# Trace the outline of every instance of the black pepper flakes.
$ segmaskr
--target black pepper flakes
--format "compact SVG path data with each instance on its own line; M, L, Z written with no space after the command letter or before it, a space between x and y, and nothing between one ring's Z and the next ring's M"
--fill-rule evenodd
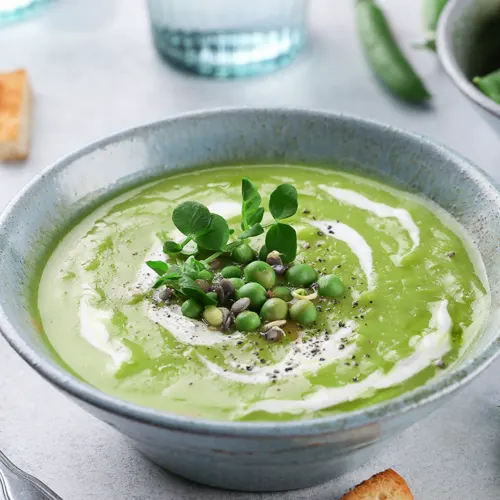
M344 344L339 344L338 348L340 349L338 350L342 350L346 347L345 346Z

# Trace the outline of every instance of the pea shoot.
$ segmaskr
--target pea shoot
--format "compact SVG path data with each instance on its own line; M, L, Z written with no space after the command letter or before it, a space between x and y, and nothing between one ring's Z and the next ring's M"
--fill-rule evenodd
M498 70L482 77L478 76L474 77L473 82L485 95L495 102L500 104L500 70Z
M279 329L289 320L305 325L315 323L319 310L312 301L320 294L324 297L339 297L345 289L339 277L332 275L319 277L318 273L312 266L301 263L294 264L297 254L297 235L295 229L286 221L298 212L298 195L295 187L289 184L280 184L270 195L268 205L271 222L263 222L265 213L262 197L251 180L243 177L241 189L242 198L240 227L231 227L225 218L212 212L203 204L193 201L187 201L180 204L172 211L172 223L184 236L182 241L169 240L165 233L159 233L167 259L146 261L147 266L158 276L152 288L162 288L161 294L165 303L174 302L180 306L181 312L185 317L203 322L230 334L232 326L240 332L253 332L262 327L261 333L266 339L282 340L285 336L284 330ZM265 243L257 253L251 243L252 239L262 235ZM265 333L274 328L282 332L278 336Z

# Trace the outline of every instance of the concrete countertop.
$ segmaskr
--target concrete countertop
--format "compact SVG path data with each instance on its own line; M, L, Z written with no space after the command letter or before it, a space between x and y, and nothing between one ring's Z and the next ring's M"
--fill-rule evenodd
M422 133L462 153L500 180L500 140L448 80L433 54L409 49L410 43L421 38L419 2L383 1L395 24L395 30L404 42L435 97L431 110L414 109L392 99L375 82L360 53L353 26L352 1L311 0L310 22L311 38L308 48L292 66L270 76L236 81L212 81L182 74L161 62L151 45L145 3L137 0L69 0L57 2L31 21L0 30L0 71L27 67L36 93L34 141L30 159L23 165L0 165L0 208L37 172L64 154L115 131L186 111L224 106L291 106L345 112L375 119ZM339 480L309 490L265 495L224 492L190 483L164 472L143 458L126 440L109 427L91 417L40 378L0 338L0 447L12 460L47 483L66 500L101 499L206 500L332 500L363 479L387 467L393 467L407 479L419 500L451 499L499 500L500 492L500 363L496 363L451 402L389 443L378 458Z

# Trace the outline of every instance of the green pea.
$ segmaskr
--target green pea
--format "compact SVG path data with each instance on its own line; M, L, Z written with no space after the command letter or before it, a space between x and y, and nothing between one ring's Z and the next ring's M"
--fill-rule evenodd
M249 264L245 267L245 278L247 282L254 282L258 283L267 289L271 288L275 284L276 280L276 274L273 268L269 264L260 261L256 261Z
M283 300L287 302L291 301L293 297L292 296L290 289L287 287L281 286L277 286L271 289L272 296Z
M257 313L250 311L243 311L236 317L235 324L237 330L244 332L249 332L254 331L258 329L261 323L261 321Z
M242 271L240 267L236 266L226 266L228 267L223 268L221 272L222 276L227 279L232 278L241 278L242 276Z
M362 292L358 299L357 299L360 306L364 307L371 306L374 302L376 298L377 293L373 290L369 291L366 291Z
M229 279L233 285L235 290L239 290L241 287L245 285L245 281L243 279L239 278L231 278Z
M207 296L208 296L217 302L218 302L218 298L217 293L212 291L213 292L207 292Z
M248 244L244 243L233 249L232 254L231 252L231 257L235 262L243 264L247 264L253 261L255 256L252 248Z
M258 256L261 261L266 261L267 256L269 252L268 253L267 246L265 245L263 245L259 251L259 252Z
M307 325L312 323L316 321L318 312L316 307L313 303L308 300L299 300L289 309L290 317L295 321L303 325Z
M207 322L210 326L218 327L222 325L223 319L223 313L220 309L215 306L209 306L205 308L203 313L203 317Z
M267 299L267 293L265 289L260 284L256 283L247 283L239 289L236 293L237 299L240 299L246 297L250 299L251 303L250 308L256 310L260 309Z
M199 272L197 278L211 282L213 279L213 273L207 270L203 270Z
M308 287L314 283L318 278L318 272L310 266L306 264L297 264L289 269L286 274L286 278L288 282L296 286Z
M341 280L336 274L321 276L318 281L319 286L318 291L319 295L327 297L339 297L343 296L345 289L344 285Z
M188 299L184 301L181 307L181 311L184 316L194 319L199 317L203 311L203 307L193 299Z
M272 321L281 320L286 318L288 313L288 307L287 303L283 300L279 298L271 298L265 302L261 309L260 315L265 322Z

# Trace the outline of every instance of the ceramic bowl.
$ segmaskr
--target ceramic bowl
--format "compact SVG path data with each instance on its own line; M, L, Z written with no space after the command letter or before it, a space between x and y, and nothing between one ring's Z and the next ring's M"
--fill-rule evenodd
M483 116L496 131L500 132L500 105L487 97L471 81L476 76L482 76L496 70L500 69L500 0L455 0L449 2L440 18L437 34L437 43L438 55L445 70L453 82L466 97L471 100Z
M94 143L58 161L30 182L7 208L0 219L0 328L9 343L43 377L91 413L128 436L147 457L168 470L198 482L229 489L263 491L303 488L326 481L358 467L384 446L386 441L435 409L490 364L500 351L500 252L498 246L500 234L500 193L488 177L460 156L426 139L391 127L346 116L295 110L239 109L186 115L133 129ZM493 307L486 331L472 346L460 365L426 385L392 400L350 413L323 418L290 422L230 422L195 419L142 407L105 394L72 375L58 363L40 335L40 326L33 321L29 285L41 255L53 245L54 237L79 213L127 187L186 167L244 162L329 164L337 162L350 169L380 174L403 186L424 193L456 217L471 234L483 257L491 287Z

